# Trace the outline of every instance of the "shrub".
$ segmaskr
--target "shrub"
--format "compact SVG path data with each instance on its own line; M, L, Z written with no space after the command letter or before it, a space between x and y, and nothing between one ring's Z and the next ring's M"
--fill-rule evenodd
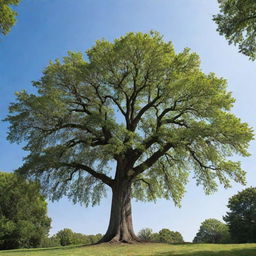
M163 229L159 231L159 240L160 242L169 243L183 243L184 241L182 236L179 232L175 232L168 229Z
M143 228L145 229L141 229L138 233L138 237L143 241L150 241L152 240L152 236L153 232L152 234L152 229L148 228Z

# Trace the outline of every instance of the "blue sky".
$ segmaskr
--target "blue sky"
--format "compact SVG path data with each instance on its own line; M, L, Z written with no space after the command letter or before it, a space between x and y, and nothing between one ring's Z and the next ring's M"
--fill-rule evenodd
M219 76L228 79L228 90L232 92L236 100L233 112L255 129L256 119L256 103L255 99L256 91L256 63L249 61L247 57L239 54L236 48L228 45L225 39L216 32L216 26L212 20L212 15L218 12L217 0L107 0L24 0L16 9L19 14L17 24L8 35L0 39L0 119L4 118L7 114L9 104L15 100L14 92L24 89L32 91L31 81L39 79L43 70L51 60L65 56L68 50L79 51L83 52L94 44L96 40L103 38L111 40L131 31L137 31L148 32L153 29L164 35L165 40L171 40L175 47L176 51L181 51L185 46L200 54L203 72L214 72ZM133 202L133 215L135 232L147 226L158 232L162 228L168 228L181 232L186 241L191 241L195 235L201 222L207 218L216 218L221 220L227 210L226 205L229 197L245 187L234 183L233 188L226 190L220 187L218 192L209 196L204 195L202 187L197 187L192 178L187 187L187 192L183 200L181 208L176 208L172 201L159 200L155 203L147 203ZM79 205L74 205L66 199L48 205L49 215L52 219L51 235L62 228L68 227L77 232L89 234L105 232L107 228L110 208L110 195L107 199L103 199L101 205L91 208L85 208ZM22 150L22 145L10 144L6 139L8 123L0 122L0 171L13 171L22 164L22 157L26 154ZM244 168L248 172L247 176L248 186L256 186L255 145L254 141L250 146L251 158L240 159Z

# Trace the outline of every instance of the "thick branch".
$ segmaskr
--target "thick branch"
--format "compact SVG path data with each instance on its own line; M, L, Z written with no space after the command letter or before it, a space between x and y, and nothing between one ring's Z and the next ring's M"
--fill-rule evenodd
M150 167L155 163L157 162L159 158L163 156L171 147L174 147L174 144L170 143L168 143L165 145L160 149L154 153L146 160L144 162L137 166L133 169L135 172L135 176L141 173Z
M147 104L142 108L141 109L137 115L132 122L132 126L131 129L133 132L136 128L138 123L145 112L149 109L154 106L154 105L160 98L160 96L161 98L160 93L158 89L158 94L152 101Z
M88 173L94 177L100 180L105 184L111 187L112 187L114 182L113 179L112 179L106 175L102 173L99 173L95 171L90 167L85 165L73 162L74 163L60 163L61 166L64 166L69 167L86 171Z

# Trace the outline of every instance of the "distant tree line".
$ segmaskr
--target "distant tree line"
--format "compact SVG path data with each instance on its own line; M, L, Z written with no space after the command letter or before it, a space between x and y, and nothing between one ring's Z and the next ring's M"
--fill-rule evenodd
M182 237L181 233L173 231L170 230L166 228L162 229L157 233L153 233L152 229L148 228L144 228L138 232L138 236L142 241L149 242L153 242L172 243L184 243L183 237Z
M71 229L65 228L56 233L56 234L50 237L45 237L42 242L41 247L52 247L59 246L76 245L80 244L84 245L93 244L97 243L102 237L102 234L91 235L87 235L80 233L73 232Z

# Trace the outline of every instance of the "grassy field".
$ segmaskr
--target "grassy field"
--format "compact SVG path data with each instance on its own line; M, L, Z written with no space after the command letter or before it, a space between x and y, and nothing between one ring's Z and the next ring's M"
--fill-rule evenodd
M197 244L199 245L191 244L179 245L157 244L137 244L135 245L107 245L85 246L76 247L74 246L53 248L41 249L28 249L4 251L0 251L0 256L150 256L218 256L256 256L256 244L227 245Z

